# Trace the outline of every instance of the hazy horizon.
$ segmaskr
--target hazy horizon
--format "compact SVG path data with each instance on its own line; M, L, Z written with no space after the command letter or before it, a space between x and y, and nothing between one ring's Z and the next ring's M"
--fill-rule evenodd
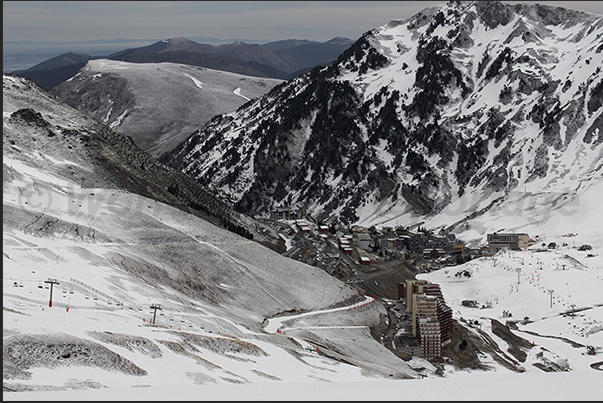
M447 3L443 1L184 1L154 1L150 2L130 1L3 1L3 71L7 72L27 69L45 60L70 52L104 56L126 49L149 45L160 40L183 36L197 42L217 45L237 40L245 42L262 44L278 40L295 39L325 42L336 37L345 37L355 40L368 30L382 26L393 20L406 19L429 7ZM603 15L603 1L525 1L521 3L538 3L585 11ZM520 3L520 1L508 1L505 3Z
M225 41L232 39L265 42L287 39L305 39L323 42L338 36L357 39L366 31L386 24L391 20L407 18L428 7L445 3L445 1L355 1L351 2L333 1L156 1L150 2L128 1L118 2L102 1L3 1L3 42L29 41L62 42L83 42L96 40L109 41L117 39L143 40L179 37L195 38L204 37ZM580 10L603 15L603 1L525 1L521 3L538 3Z

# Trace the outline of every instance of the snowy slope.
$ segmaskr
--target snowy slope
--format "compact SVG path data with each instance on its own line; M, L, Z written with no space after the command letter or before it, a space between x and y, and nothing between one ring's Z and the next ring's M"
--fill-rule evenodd
M361 365L357 367L321 357L304 339L321 338L320 325L316 330L306 331L301 339L263 331L262 320L282 311L319 309L354 296L355 292L322 271L285 259L250 241L233 235L157 202L109 189L86 189L95 196L87 199L75 213L69 208L76 195L55 189L55 177L48 181L42 172L6 158L5 163L13 166L12 176L21 176L4 189L4 254L3 287L5 367L5 386L14 389L52 385L59 387L133 386L145 384L162 385L232 382L260 382L278 379L294 381L313 377L346 380L346 373L361 376L363 365L378 371L404 371L402 363L370 337L367 326L377 321L375 309L349 311L329 323L352 325L350 330L343 329L337 334L325 329L334 338L332 349L352 337L379 359L362 355L347 346L342 346L344 357ZM95 364L78 363L74 357L82 349L95 356L100 344L142 369L146 376L99 359ZM53 225L55 231L74 224L92 238L65 232L45 234L27 231L43 212L45 220L58 220ZM62 351L72 351L72 365L61 366L56 371L52 362ZM19 188L26 189L35 180L43 196L20 197ZM60 283L53 288L53 307L48 307L49 289L42 287L47 278L56 278ZM28 350L26 342L40 351L38 360L21 363ZM149 325L152 303L162 304L154 327ZM64 189L75 188L75 184L62 181L58 184ZM63 344L58 352L47 343ZM11 362L23 368L12 372ZM313 328L317 325L311 321L305 326ZM48 379L48 370L56 375ZM196 269L194 278L189 267Z
M579 232L575 233L541 235L539 240L547 244L554 242L559 246L555 249L549 250L539 244L522 251L502 251L492 257L479 258L465 264L417 276L439 284L446 300L454 312L454 318L463 322L477 334L487 335L495 341L500 349L513 358L509 342L493 331L493 320L503 323L515 322L516 329L513 333L533 344L524 349L524 359L514 358L517 365L527 372L539 372L545 368L551 371L571 371L588 376L595 371L601 371L603 348L603 300L601 292L603 288L603 256L601 252L603 244L600 234L580 228ZM474 300L485 309L465 307L460 303L464 300ZM579 246L585 243L592 244L592 251L579 251ZM588 351L592 345L597 353L589 356ZM505 311L510 312L512 316L505 315Z
M371 336L369 328L379 322L385 308L320 270L289 259L183 211L121 188L117 189L79 143L80 137L98 135L92 119L56 102L21 78L4 76L3 129L7 142L3 155L3 400L199 400L199 396L213 400L340 400L398 400L402 390L407 398L492 400L492 390L504 390L505 399L563 399L594 400L601 396L600 372L588 366L601 358L582 356L580 348L568 348L565 341L543 336L556 335L600 347L600 310L597 306L601 240L595 219L574 238L556 238L564 233L543 234L542 241L568 242L568 246L542 259L542 275L524 269L518 291L508 291L519 267L537 266L537 252L495 257L501 278L493 274L494 260L482 260L466 263L475 283L458 283L452 272L432 272L459 317L479 319L485 314L460 310L459 298L491 299L494 294L500 297L492 316L498 319L503 308L538 321L518 327L541 334L530 338L537 344L523 365L527 373L517 374L483 355L491 371L459 371L449 366L443 377L436 376L432 364L418 358L406 363L393 355ZM536 355L540 350L549 361L568 360L571 372L546 373L531 364L544 360ZM572 320L555 315L570 302L588 309ZM34 109L48 123L47 129L22 119L24 106ZM532 280L555 288L555 309L547 309L547 296ZM595 259L572 249L575 243L592 242ZM525 313L518 298L522 293L538 302ZM51 308L46 280L55 278ZM571 268L558 272L555 262L571 262ZM153 326L151 304L161 304ZM426 379L398 379L418 376L411 368L428 375ZM581 203L582 218L587 220L589 210ZM86 188L79 180L86 171Z
M116 186L104 176L106 167L97 164L77 139L101 135L94 120L55 100L36 86L15 76L4 76L3 129L8 143L3 155L3 359L5 391L137 386L320 380L345 380L351 376L413 378L417 374L373 338L369 327L379 324L385 308L373 303L357 309L331 309L351 306L366 299L350 287L321 270L284 257L258 243L225 230L180 209ZM291 332L265 331L266 320L277 315L323 310L327 311L297 319ZM85 188L73 169L83 172L95 170L97 180L88 172ZM155 324L151 325L151 304L161 304ZM48 278L56 279L50 308ZM42 119L35 125L37 112ZM292 326L283 321L284 330Z
M175 63L133 63L104 59L92 60L73 77L52 90L58 98L112 128L132 137L138 146L157 157L173 148L215 115L234 111L249 100L263 95L282 80L261 78Z

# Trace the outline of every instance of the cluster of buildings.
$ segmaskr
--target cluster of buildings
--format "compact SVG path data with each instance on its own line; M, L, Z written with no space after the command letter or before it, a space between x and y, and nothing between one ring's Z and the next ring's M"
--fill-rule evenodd
M421 272L428 272L441 267L460 264L460 258L468 256L469 252L462 241L458 240L454 234L448 234L444 236L437 236L427 230L420 230L413 232L406 228L400 227L385 227L378 229L372 227L367 229L362 227L352 226L351 231L357 245L362 248L381 255L396 257L400 259L408 260Z
M415 261L417 266L423 269L429 269L432 264L439 266L458 264L453 257L457 255L464 255L467 251L464 244L452 233L445 236L437 236L428 231L419 229L415 232L403 227L385 227L378 229L374 227L367 228L358 225L354 225L344 230L338 230L333 235L338 239L340 251L345 254L352 255L352 245L356 246L361 250L382 255L389 255ZM299 205L279 207L272 210L269 217L273 220L283 220L296 222L299 228L299 222L307 222L307 212L304 206ZM334 226L319 225L321 234L326 235ZM309 233L311 228L307 227L301 230Z
M451 342L453 322L452 315L452 309L446 304L438 284L422 280L408 279L405 283L399 282L398 287L399 299L404 300L406 304L406 313L410 319L411 336L415 337L420 347L421 356L429 360L441 359L442 355L442 347Z
M462 241L458 240L454 234L439 236L420 227L413 231L400 226L379 228L354 225L344 228L335 224L327 225L316 223L307 214L306 208L302 204L272 209L270 213L271 223L286 239L288 250L282 255L322 268L330 274L349 282L357 281L357 269L375 264L392 258L409 262L421 273L429 272L445 266L451 266L469 260L473 251L467 249Z
M318 225L306 220L306 211L302 205L291 208L281 208L271 211L271 219L279 221L288 220L286 233L290 240L290 247L284 255L324 269L330 274L339 277L342 265L352 272L342 275L352 282L358 274L358 268L369 265L373 262L393 257L410 261L416 267L418 272L427 272L448 265L455 265L467 260L476 255L490 255L502 249L517 250L525 249L535 243L527 233L495 233L487 234L488 245L476 250L470 250L452 234L437 236L430 231L419 228L415 233L404 227L365 228L357 225L341 230L335 231L335 226ZM445 302L439 285L423 280L410 279L398 284L398 299L404 306L404 330L398 338L398 343L403 345L402 350L413 356L420 356L429 360L437 360L442 358L442 348L452 341L453 311Z

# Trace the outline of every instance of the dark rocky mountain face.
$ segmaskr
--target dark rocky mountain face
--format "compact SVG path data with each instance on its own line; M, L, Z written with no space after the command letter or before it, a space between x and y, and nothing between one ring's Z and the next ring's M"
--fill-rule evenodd
M52 68L30 71L28 70L20 72L15 72L15 74L21 77L32 79L45 90L50 91L60 84L66 81L77 73L80 69L86 65L87 61L83 61Z
M268 94L230 114L216 117L169 156L168 163L190 174L245 213L266 217L275 206L303 203L317 220L348 224L393 222L398 219L421 221L460 203L458 214L447 217L445 224L453 227L496 206L518 192L533 194L557 192L561 198L580 191L581 178L600 176L600 155L603 136L601 64L603 60L603 18L597 15L550 6L479 2L454 2L427 9L406 20L397 20L366 33L327 67L319 68L274 88Z
M286 63L286 72L293 73L306 69L310 69L317 66L330 64L344 51L353 44L352 40L345 38L336 38L323 43L311 41L307 43L303 43L297 46L292 46L273 50L273 53ZM291 78L298 76L294 75Z
M182 37L178 37L157 42L150 45L137 48L126 49L109 55L108 58L119 60L119 56L125 55L136 50L145 53L160 53L177 51L200 52L207 52L214 48L213 46L208 44L201 44Z
M36 65L24 71L31 72L43 70L47 70L71 65L81 63L85 63L98 57L91 56L86 54L78 54L71 52L70 52L54 57ZM14 74L18 72L13 72Z

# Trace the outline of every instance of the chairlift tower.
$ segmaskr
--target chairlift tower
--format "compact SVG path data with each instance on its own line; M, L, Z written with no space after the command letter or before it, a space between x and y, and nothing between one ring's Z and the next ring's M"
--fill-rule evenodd
M550 306L552 309L552 300L553 292L555 291L551 290L548 290L548 291L550 295Z
M155 324L156 318L156 311L159 310L157 309L162 310L160 304L151 304L150 308L154 310L153 317L152 325L153 324Z
M52 307L52 299L53 285L55 284L59 284L57 280L58 279L51 278L47 278L49 279L44 282L50 284L50 294L49 307Z

